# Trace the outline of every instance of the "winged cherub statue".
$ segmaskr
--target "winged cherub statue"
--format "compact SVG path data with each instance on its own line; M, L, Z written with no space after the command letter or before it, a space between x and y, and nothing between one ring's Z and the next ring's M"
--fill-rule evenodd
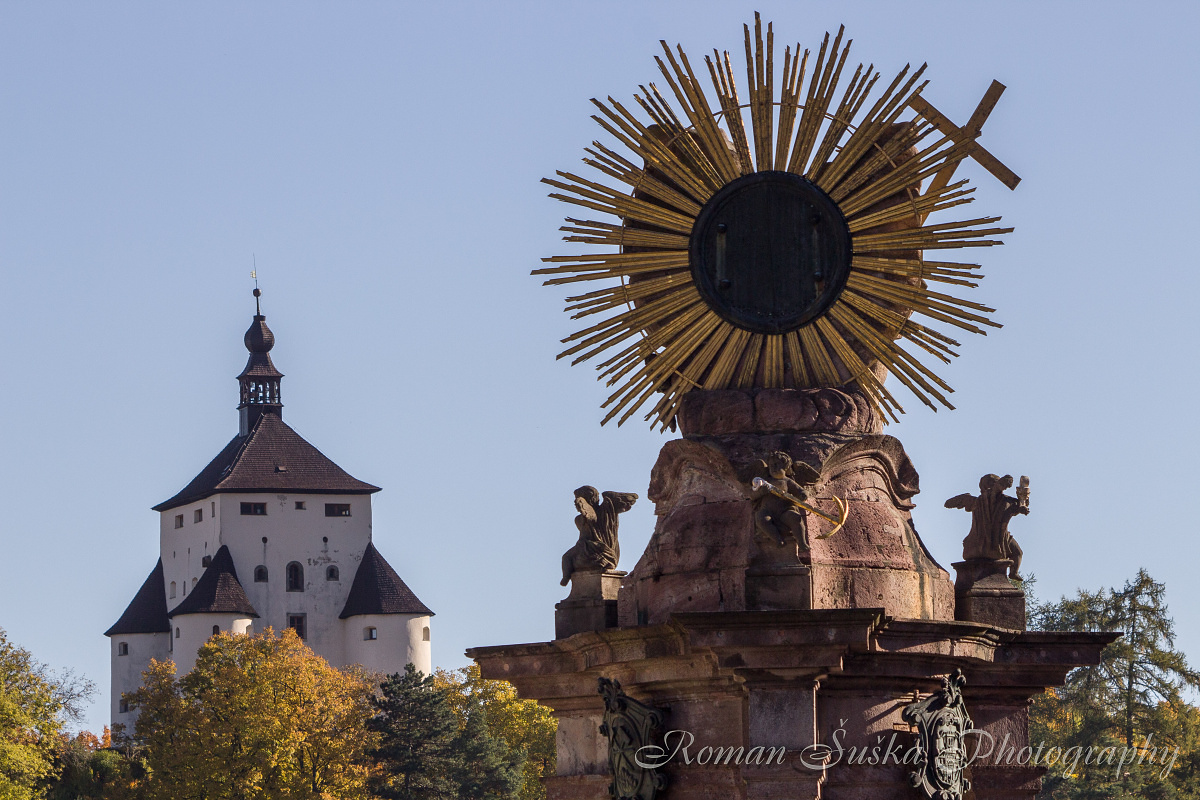
M1023 552L1007 528L1008 522L1018 514L1025 515L1029 514L1029 478L1023 475L1014 499L1003 492L1014 485L1012 475L999 476L994 474L988 474L979 479L980 495L961 494L946 501L945 507L964 509L972 514L972 523L970 531L964 540L964 559L1012 560L1008 578L1015 580L1023 580L1019 573Z
M819 474L804 462L794 462L787 453L777 451L769 454L765 460L760 460L757 465L759 471L766 474L767 478L757 478L752 482L755 505L755 523L757 533L783 546L790 537L804 550L809 549L806 515L802 509L809 507L803 503L808 500L808 494L797 479L809 485L819 479Z
M566 587L574 572L609 570L615 569L619 560L618 525L618 515L627 511L633 506L638 498L638 494L607 491L601 493L593 486L582 486L574 492L576 510L580 511L574 520L579 532L578 541L562 557L563 577L560 584Z

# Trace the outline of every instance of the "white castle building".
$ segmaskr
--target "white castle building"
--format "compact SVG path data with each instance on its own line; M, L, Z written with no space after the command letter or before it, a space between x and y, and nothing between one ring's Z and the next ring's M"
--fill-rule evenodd
M308 646L335 666L355 664L386 673L401 671L411 662L426 675L431 671L430 610L416 597L372 544L371 495L380 488L353 478L282 421L281 378L269 355L275 340L259 310L244 338L250 357L240 376L240 431L208 465L176 495L153 508L160 513L160 559L117 622L105 634L111 641L112 722L129 724L134 720L123 695L137 690L151 659L174 659L180 675L191 670L199 648L217 631L241 633L293 627Z

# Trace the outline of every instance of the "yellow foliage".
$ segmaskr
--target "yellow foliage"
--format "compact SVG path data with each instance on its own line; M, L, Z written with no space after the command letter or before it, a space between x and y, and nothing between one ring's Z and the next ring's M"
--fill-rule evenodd
M367 798L366 783L369 771L366 754L374 740L366 728L373 685L364 674L337 670L307 648L290 628L279 635L268 629L258 636L218 634L201 648L193 671L177 681L174 662L153 662L144 675L144 686L130 697L137 708L136 738L149 769L146 784L148 800L267 798L274 800L329 798L348 800Z
M59 743L64 706L58 697L54 680L28 651L10 642L0 628L0 800L29 800L43 796L42 784L51 774L54 753Z

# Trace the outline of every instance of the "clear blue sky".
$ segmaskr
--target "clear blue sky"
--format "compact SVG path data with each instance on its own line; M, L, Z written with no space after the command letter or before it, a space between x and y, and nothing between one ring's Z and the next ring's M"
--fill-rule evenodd
M1182 647L1200 664L1196 445L1196 225L1200 176L1199 6L1182 3L425 3L6 3L0 4L0 533L4 554L0 626L50 665L74 667L101 687L86 723L96 729L107 719L108 643L103 636L157 559L156 503L175 493L236 433L236 385L251 308L251 253L255 254L290 424L356 477L385 487L375 498L375 542L408 583L434 611L434 664L460 667L467 646L551 639L560 555L575 539L571 491L582 483L643 494L662 437L639 423L599 428L604 390L586 369L553 360L570 327L558 293L528 275L540 257L566 251L556 236L565 207L547 198L539 178L575 165L598 130L589 117L591 96L626 98L652 78L659 37L694 52L741 48L741 26L757 8L776 25L777 42L816 47L823 32L845 22L856 57L893 73L906 62L930 62L928 99L963 122L994 77L1009 86L980 141L1025 179L1012 193L971 164L962 172L979 184L976 211L1001 214L1018 229L1005 247L982 252L987 278L973 298L996 306L1003 330L965 342L962 357L946 371L959 411L931 413L914 401L891 433L902 438L923 479L914 521L942 565L957 560L969 517L940 506L990 471L1031 475L1033 514L1012 524L1042 597L1122 583L1142 565L1166 584ZM622 520L623 568L632 568L654 524L645 498Z

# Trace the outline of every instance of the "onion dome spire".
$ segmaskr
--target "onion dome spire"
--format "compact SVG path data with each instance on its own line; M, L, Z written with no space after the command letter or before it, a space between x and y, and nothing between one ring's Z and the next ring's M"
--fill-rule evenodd
M264 413L282 417L280 385L283 374L276 369L269 354L275 343L274 335L266 324L260 305L261 291L256 287L253 292L256 304L256 313L251 324L244 337L244 342L249 354L246 367L238 377L240 389L240 403L238 407L240 414L239 434L246 436Z

